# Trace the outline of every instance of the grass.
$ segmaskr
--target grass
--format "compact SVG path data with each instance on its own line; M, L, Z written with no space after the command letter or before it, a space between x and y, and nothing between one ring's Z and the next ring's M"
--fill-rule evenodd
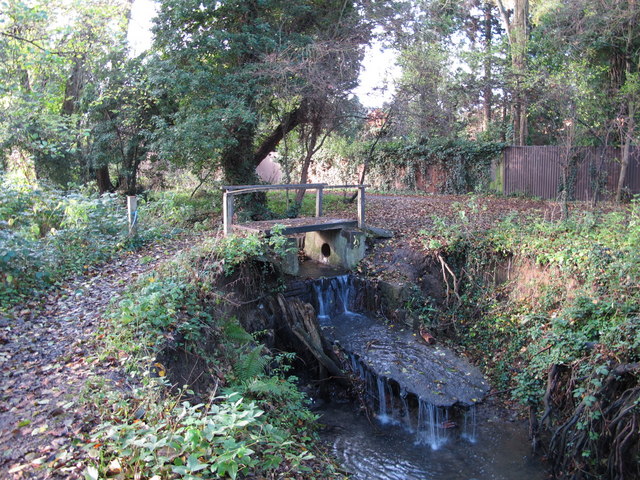
M345 190L340 192L336 191L330 192L325 191L323 198L323 215L356 215L356 203L348 203L344 202L352 195L350 191ZM295 191L286 192L284 191L271 191L267 193L268 208L276 215L286 217L295 199ZM300 209L299 216L314 216L315 212L316 198L315 191L307 191L305 195Z

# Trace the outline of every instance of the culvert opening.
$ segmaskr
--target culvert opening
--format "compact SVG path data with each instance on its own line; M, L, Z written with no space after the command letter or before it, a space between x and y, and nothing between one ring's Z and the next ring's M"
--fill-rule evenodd
M331 254L331 248L329 244L327 243L323 243L323 244L321 247L321 254L322 254L324 258L328 258Z

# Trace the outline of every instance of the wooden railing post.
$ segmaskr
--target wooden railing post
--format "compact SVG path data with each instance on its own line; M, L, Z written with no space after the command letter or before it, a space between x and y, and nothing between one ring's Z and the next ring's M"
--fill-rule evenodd
M323 187L317 187L316 190L316 207L315 216L317 217L321 217L323 213Z
M358 186L357 206L358 224L358 228L363 229L365 226L365 186Z
M225 236L229 235L232 231L232 226L234 211L234 196L231 192L225 191L223 195L223 232Z

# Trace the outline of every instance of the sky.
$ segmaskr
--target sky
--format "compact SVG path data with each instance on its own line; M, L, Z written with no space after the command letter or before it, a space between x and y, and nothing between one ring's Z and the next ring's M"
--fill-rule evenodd
M395 91L394 81L401 75L400 67L396 64L397 52L392 49L384 49L380 41L374 41L365 51L365 55L359 77L360 84L354 91L362 104L366 107L371 108L382 107L384 103L390 101Z
M132 6L131 19L129 24L128 37L129 43L131 47L131 53L134 57L140 54L149 48L152 42L152 34L151 29L152 25L152 21L156 14L156 3L152 0L135 0Z
M395 63L397 53L390 49L384 49L381 42L375 41L365 51L365 56L359 78L360 84L353 92L364 106L368 108L382 107L384 103L390 100L394 92L394 80L400 76L400 69ZM153 17L156 13L156 5L154 0L135 0L132 7L131 18L128 35L129 42L131 46L131 55L135 57L149 48L152 42L152 35L151 30Z

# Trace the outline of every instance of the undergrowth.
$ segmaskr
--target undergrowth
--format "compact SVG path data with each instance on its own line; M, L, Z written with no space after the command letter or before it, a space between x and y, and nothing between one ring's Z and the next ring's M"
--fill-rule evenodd
M150 241L174 234L186 226L206 229L207 223L199 212L211 212L220 206L207 199L190 200L183 195L171 192L160 193L140 198L138 210L138 235L129 236L125 198L114 194L99 195L84 189L60 190L45 185L35 186L21 183L2 177L0 181L0 310L5 312L13 306L32 299L47 288L62 281L68 276L86 272L92 265L103 262L124 250L130 250Z
M561 478L630 478L639 475L640 440L640 287L640 203L637 199L629 207L608 213L576 212L567 221L549 222L539 218L507 218L498 226L484 233L470 232L465 219L474 214L473 205L460 206L465 213L455 222L440 225L437 242L425 235L425 244L446 259L459 281L459 299L452 299L449 310L440 319L441 323L454 322L457 339L485 368L497 389L510 395L528 409L534 443L542 441L552 462L554 473Z
M102 346L98 355L102 358L119 358L133 388L125 391L112 384L95 385L87 391L87 400L99 408L99 424L87 442L87 450L94 460L84 474L89 479L117 476L127 479L266 478L335 479L343 477L316 445L315 417L307 408L306 397L297 390L294 378L287 375L292 354L270 352L257 341L258 334L249 334L234 315L225 285L237 286L248 280L243 278L254 266L256 259L285 254L288 247L277 234L268 240L254 236L206 240L140 280L114 307L109 322L100 336ZM201 361L196 377L207 380L197 388L176 383L177 375L172 369L181 367L172 360L171 353L178 350ZM248 290L257 295L259 287L252 285Z

